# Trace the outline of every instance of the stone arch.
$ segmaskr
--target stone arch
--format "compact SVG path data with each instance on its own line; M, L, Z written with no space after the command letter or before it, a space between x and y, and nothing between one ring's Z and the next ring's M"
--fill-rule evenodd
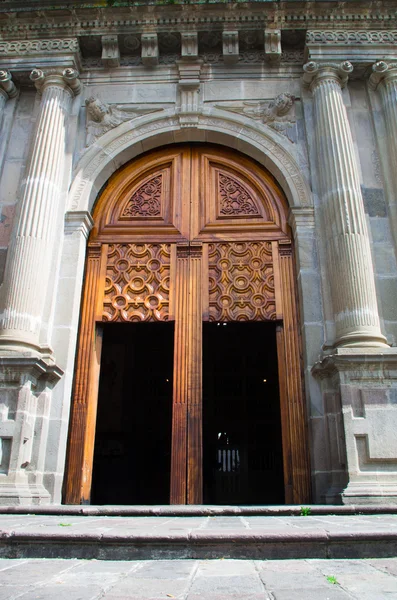
M169 144L185 142L203 142L218 143L237 150L253 158L266 167L282 187L291 208L312 207L312 197L309 186L303 175L296 159L291 151L291 143L265 125L246 117L214 108L203 109L195 127L182 127L174 109L150 114L122 124L99 138L84 154L75 168L74 178L70 189L68 211L90 211L101 188L110 176L127 161L148 150Z

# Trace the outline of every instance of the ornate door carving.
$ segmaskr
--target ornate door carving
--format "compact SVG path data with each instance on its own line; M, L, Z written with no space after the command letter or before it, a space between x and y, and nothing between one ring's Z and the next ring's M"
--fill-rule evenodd
M310 500L310 477L302 380L299 331L292 249L285 216L287 207L282 193L269 175L252 161L228 151L208 146L177 146L150 154L120 169L110 180L98 201L94 211L95 226L89 239L68 453L65 499L67 503L89 502L91 481L101 343L101 323L108 321L174 321L174 387L170 503L202 503L202 321L277 321L277 340L281 403L285 490L286 503L304 503Z

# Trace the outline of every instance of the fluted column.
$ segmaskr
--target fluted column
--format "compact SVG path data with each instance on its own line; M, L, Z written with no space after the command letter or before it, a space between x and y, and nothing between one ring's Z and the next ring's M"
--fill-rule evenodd
M304 67L304 82L310 86L314 102L316 147L318 159L318 174L323 211L328 271L336 331L335 346L356 346L377 347L386 345L386 341L380 330L372 260L356 161L350 128L342 96L342 87L346 84L349 74L353 68L349 61L339 64L309 62Z
M49 277L50 262L55 248L54 244L56 236L55 227L60 198L64 172L65 152L65 127L73 96L81 90L77 72L72 69L67 69L62 72L53 69L47 73L37 70L32 71L30 77L41 94L41 103L25 178L22 185L16 229L10 245L2 291L0 321L0 348L19 351L29 349L40 352L48 353L48 349L40 349L40 331Z

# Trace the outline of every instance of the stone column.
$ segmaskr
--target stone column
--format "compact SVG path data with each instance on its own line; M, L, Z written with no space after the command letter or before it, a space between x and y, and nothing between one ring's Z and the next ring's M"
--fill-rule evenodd
M9 98L13 98L17 96L18 92L16 87L12 80L12 77L9 71L5 70L0 70L0 120L1 118L1 114L6 102Z
M372 68L372 73L369 79L369 88L374 91L378 92L381 100L385 125L387 150L389 156L388 167L392 184L392 193L389 202L389 214L392 224L392 230L396 246L397 246L397 199L396 195L397 185L397 173L395 167L397 163L397 63L387 63L383 61L377 61Z
M47 73L37 70L32 71L30 78L42 96L41 103L25 178L23 182L16 229L8 253L8 258L2 291L0 322L0 349L13 352L30 351L34 354L47 356L51 354L50 349L40 348L40 332L49 276L50 261L55 248L55 224L63 184L65 156L65 135L66 119L70 109L73 96L79 93L80 85L77 72L71 68L63 71L52 70Z
M314 102L315 131L318 161L318 174L326 240L326 251L332 301L336 331L335 346L383 347L387 345L380 329L372 260L356 161L350 128L342 96L342 89L354 67L348 62L339 64L309 62L304 67L304 83L310 86Z

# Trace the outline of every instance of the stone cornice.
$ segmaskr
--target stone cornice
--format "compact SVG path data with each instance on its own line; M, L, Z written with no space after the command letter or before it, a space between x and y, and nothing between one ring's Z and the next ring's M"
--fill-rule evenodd
M76 2L63 2L58 5L53 0L46 11L46 4L42 2L31 6L17 2L8 2L0 4L0 36L4 39L20 39L46 37L68 37L72 31L74 36L136 33L147 27L157 32L168 31L172 28L195 26L198 31L208 31L209 24L223 30L224 25L234 24L239 29L262 29L267 26L276 27L283 30L294 29L344 29L349 28L364 29L397 25L397 14L395 2L366 2L362 0L346 2L327 1L321 2L258 2L209 3L190 2L185 4L177 3L170 5L160 0L155 2L130 3L125 2L123 6L105 7L102 2L84 3L83 7ZM43 4L39 11L37 5Z

